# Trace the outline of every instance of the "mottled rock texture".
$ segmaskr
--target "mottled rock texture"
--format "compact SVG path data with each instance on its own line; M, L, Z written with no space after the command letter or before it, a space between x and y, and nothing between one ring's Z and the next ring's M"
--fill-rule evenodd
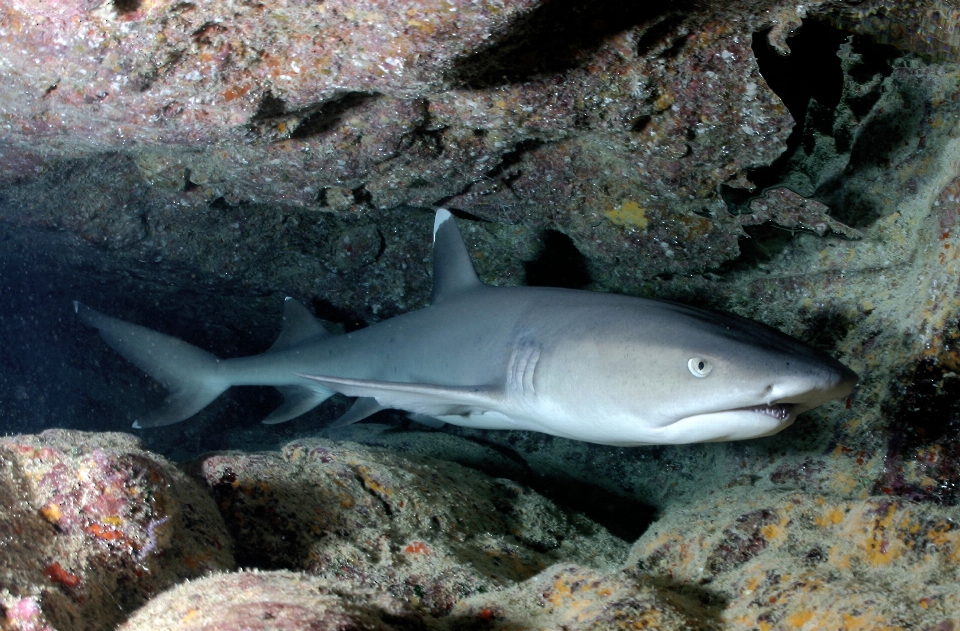
M238 562L244 566L299 569L347 585L380 588L429 614L444 615L461 599L472 594L497 591L530 577L549 565L564 560L609 569L623 561L626 545L583 516L568 515L544 498L508 479L496 480L456 464L347 443L321 440L304 440L287 444L280 453L226 454L203 458L201 472L216 498L234 538Z
M679 585L697 586L709 595L728 628L799 629L953 629L960 620L958 576L960 572L960 532L957 528L955 509L898 499L875 498L841 501L832 496L798 492L757 494L741 489L718 491L697 506L670 512L636 543L630 561L645 572L649 580L666 579Z
M539 630L558 629L573 631L600 631L616 629L655 629L665 631L711 631L720 628L718 612L703 604L694 589L685 595L674 591L668 582L651 580L645 573L630 569L613 572L599 572L591 568L573 565L560 565L548 569L528 581L494 597L483 595L470 597L458 604L450 620L444 620L448 628L507 629Z
M230 537L213 501L200 486L163 458L143 450L133 436L122 434L94 434L52 430L36 436L22 435L0 439L0 616L2 629L38 629L48 624L57 629L91 630L112 628L128 612L174 584L213 571L234 568Z
M18 431L61 423L115 429L161 394L71 319L70 298L179 336L227 357L263 351L278 331L282 295L304 298L319 315L350 329L424 305L429 295L430 207L443 203L455 210L482 279L499 284L555 284L677 299L755 317L835 354L862 375L854 396L808 414L778 437L734 444L616 450L525 433L415 430L382 415L382 423L325 432L390 448L396 455L300 439L280 453L212 455L199 473L219 501L244 563L320 574L231 575L208 580L227 602L262 593L256 616L298 608L289 585L308 583L318 625L328 613L352 624L449 628L559 628L953 629L960 625L956 591L960 453L957 219L960 215L960 78L955 5L942 1L685 3L662 6L612 2L223 3L17 0L0 7L0 306L0 420ZM88 578L106 555L120 555L104 575L126 608L186 574L175 551L138 556L173 523L156 503L88 518L64 511L70 531L57 532L48 502L16 503L36 481L8 465L12 558L1 605L9 628L89 628L117 613ZM257 423L279 399L267 391L233 392L190 423L143 433L148 444L186 459L211 448L280 444L335 417L342 400L290 425L262 429ZM599 568L598 537L557 507L574 505L634 540L659 510L625 568ZM426 454L510 476L552 497L556 506L520 486L421 461ZM82 441L78 453L47 444L59 458L108 475ZM334 579L358 586L350 595L324 591ZM119 480L137 478L119 455Z
M221 574L181 585L155 598L120 627L123 631L195 631L302 631L352 629L368 631L413 630L426 629L422 619L403 602L376 590L363 590L334 581L287 571L261 572L242 571L234 574Z
M204 3L87 1L61 3L17 2L0 7L0 54L8 80L0 94L1 147L8 204L1 215L17 223L70 230L133 258L185 264L253 286L281 287L326 299L345 285L302 259L339 246L315 211L350 213L360 237L342 260L328 255L329 264L344 272L379 261L393 288L381 299L401 310L405 302L395 288L411 279L390 272L407 263L418 268L422 245L410 252L411 224L370 211L444 204L499 224L517 224L529 250L534 230L556 230L573 239L598 287L636 292L655 274L702 273L737 257L740 222L726 211L718 188L751 189L751 169L772 164L784 151L795 121L761 74L752 46L766 28L782 51L803 14L792 3L744 2L655 8L626 3L447 2ZM846 16L843 2L805 7L812 17ZM336 303L371 318L364 297L347 294ZM490 266L490 276L509 279L512 266ZM68 194L95 184L109 195ZM515 248L491 247L481 253L499 258Z

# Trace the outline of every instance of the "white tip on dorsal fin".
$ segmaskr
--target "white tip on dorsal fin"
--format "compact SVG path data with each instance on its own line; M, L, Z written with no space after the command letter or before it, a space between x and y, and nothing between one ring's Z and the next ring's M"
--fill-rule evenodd
M447 209L443 208L439 208L436 212L434 225L433 232L434 242L436 242L437 233L441 225L448 220L451 220L453 216Z
M441 208L436 211L434 230L433 276L434 280L431 302L433 304L455 293L482 285L477 276L468 252L456 223L448 210Z
M280 335L268 351L269 352L285 350L331 334L302 304L290 297L286 297L284 304L283 323Z

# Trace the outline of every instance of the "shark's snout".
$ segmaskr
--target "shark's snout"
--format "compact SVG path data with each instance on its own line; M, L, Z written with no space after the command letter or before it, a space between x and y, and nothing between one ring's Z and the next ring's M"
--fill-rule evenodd
M844 366L838 364L835 369L821 370L784 379L768 387L766 401L767 405L791 405L798 406L804 410L812 408L829 401L846 397L852 391L859 379L857 374Z

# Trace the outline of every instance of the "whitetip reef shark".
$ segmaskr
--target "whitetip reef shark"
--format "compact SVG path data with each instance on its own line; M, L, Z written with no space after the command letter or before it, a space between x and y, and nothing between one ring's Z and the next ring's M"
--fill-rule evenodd
M261 355L224 360L176 338L101 314L75 301L80 320L97 330L112 348L165 386L170 393L159 411L134 423L137 428L164 426L188 419L233 385L267 385L279 388L285 402L262 422L282 423L304 414L337 392L358 399L334 425L353 424L386 407L405 410L416 420L436 425L444 422L471 428L529 430L594 443L625 446L738 440L771 435L789 426L798 414L850 393L859 377L836 360L795 339L756 321L670 302L571 289L536 287L495 287L480 283L451 212L441 208L435 215L432 300L429 306L344 335L333 334L291 297L285 300L282 332L274 344Z

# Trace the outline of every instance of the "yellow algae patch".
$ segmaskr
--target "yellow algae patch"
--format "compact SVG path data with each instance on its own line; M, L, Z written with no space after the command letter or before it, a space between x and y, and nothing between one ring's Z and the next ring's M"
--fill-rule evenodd
M799 611L787 617L786 620L787 625L794 628L800 628L812 619L814 614L809 611Z
M359 475L365 487L372 492L384 496L389 496L393 492L372 478L370 470L366 466L360 465L353 466L355 472Z
M670 107L675 103L676 99L675 95L668 91L666 91L659 95L654 104L655 111L659 112L665 110Z
M790 521L789 517L782 515L778 523L773 523L762 526L761 533L768 542L771 542L785 535L787 526L789 525Z
M59 505L51 502L40 509L41 516L49 522L54 523L58 522L62 515Z
M604 213L612 223L619 226L639 228L644 231L647 227L649 222L645 214L647 212L639 204L633 201L627 200L622 203L620 207L607 211Z
M875 567L888 564L902 556L904 549L904 543L897 535L897 524L893 523L898 509L893 503L886 508L886 513L873 519L867 528L867 537L858 542L866 563ZM863 515L860 515L860 524L864 525Z
M825 527L838 524L842 522L845 516L845 511L838 507L834 507L825 511L823 515L815 517L814 521L817 526L821 527Z
M571 610L570 613L586 608L591 604L590 600L583 598L577 598L574 592L579 590L579 586L573 587L570 582L579 583L585 578L581 575L576 575L557 578L554 582L554 594L548 597L549 601L556 606L563 606Z
M199 614L199 610L192 608L183 615L180 620L181 624L185 624L189 622Z

